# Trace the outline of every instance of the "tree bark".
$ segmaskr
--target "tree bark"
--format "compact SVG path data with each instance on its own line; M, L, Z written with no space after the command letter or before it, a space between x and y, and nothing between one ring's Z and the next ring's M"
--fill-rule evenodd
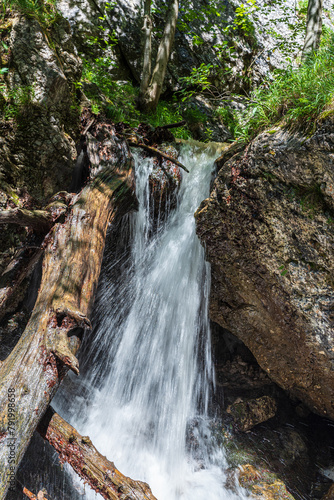
M307 20L306 25L306 31L304 44L302 52L302 59L304 62L313 51L317 51L319 47L322 30L322 22L323 0L308 0Z
M168 10L166 22L163 35L159 45L156 61L149 86L142 100L146 111L155 111L160 98L167 67L174 41L175 32L178 15L179 4L178 0L171 0Z
M51 444L55 448L58 453L62 463L67 462L82 479L89 484L94 491L101 494L105 499L118 500L125 498L128 500L156 500L147 484L140 481L135 481L128 477L123 475L115 466L115 464L99 453L92 443L89 437L80 435L76 430L49 407L40 424L37 429L41 436Z
M6 224L11 223L26 227L32 228L35 232L40 233L45 233L49 231L52 226L53 222L52 216L50 212L42 210L35 210L31 211L24 209L18 209L12 209L0 211L0 224Z
M151 76L151 67L152 49L151 45L152 31L151 6L151 0L145 0L144 9L144 24L142 29L144 33L144 47L143 68L139 99L141 100L145 94L148 88Z
M129 200L133 201L133 179L131 173L132 160L128 147L124 141L118 140L112 128L108 126L109 141L101 144L98 152L104 167L96 172L96 176L92 183L84 188L72 201L72 209L63 223L56 224L46 238L41 282L37 299L29 321L17 345L0 367L0 499L4 498L10 484L11 477L16 471L35 429L58 388L61 381L69 369L79 374L78 360L75 356L84 332L90 328L89 316L91 312L101 266L107 227L117 211L124 209ZM99 130L99 138L103 131L101 126Z
M20 251L9 264L0 278L0 322L6 314L14 309L20 300L16 298L19 295L20 287L25 278L29 277L43 254L43 248L34 248L30 249L28 248Z

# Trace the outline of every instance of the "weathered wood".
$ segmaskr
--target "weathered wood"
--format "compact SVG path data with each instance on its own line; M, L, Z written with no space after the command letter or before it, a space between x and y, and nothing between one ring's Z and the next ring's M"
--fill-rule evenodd
M137 143L132 141L128 141L128 144L133 147L143 148L146 152L147 151L156 156L158 156L162 157L171 162L175 164L179 167L181 168L188 173L189 173L189 171L184 165L174 158L167 154L162 152L159 150L155 148L142 143Z
M43 210L32 210L32 211L24 209L16 208L17 209L12 209L0 211L0 224L16 224L21 226L28 227L32 228L36 233L46 233L52 227L53 221L51 213L47 211Z
M104 499L118 500L125 498L128 500L156 500L147 484L140 481L135 481L124 475L116 468L114 463L109 461L105 456L101 455L92 443L89 437L80 435L75 429L49 407L40 424L37 429L41 436L51 444L55 448L59 455L61 463L67 462L82 479L89 484L92 489L102 495Z
M104 146L99 152L103 168L97 171L94 181L73 198L71 210L66 217L65 222L56 224L46 238L41 283L37 299L29 321L21 338L13 350L0 367L0 499L4 498L9 486L11 475L15 473L34 431L68 369L79 372L78 360L75 356L84 332L90 328L89 316L91 312L99 276L108 224L114 218L116 211L123 210L127 202L134 199L133 190L133 177L131 173L132 159L127 144L117 138L113 129L109 126L103 129L109 136L109 147Z
M37 500L36 496L25 487L24 487L23 491L24 495L25 495L31 500Z
M0 322L7 312L11 312L17 303L16 296L19 295L20 286L25 279L30 276L36 266L42 255L44 249L36 247L34 248L22 249L15 256L5 270L0 278Z
M35 495L31 492L25 487L24 486L23 493L31 500L47 500L47 498L45 497L43 492L41 491L38 492L37 496Z

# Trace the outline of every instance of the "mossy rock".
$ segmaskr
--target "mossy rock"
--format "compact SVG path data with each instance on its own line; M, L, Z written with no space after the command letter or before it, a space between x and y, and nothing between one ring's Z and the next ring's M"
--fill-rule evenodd
M263 396L259 398L236 402L228 407L227 411L231 416L237 429L244 432L250 429L256 425L265 421L275 416L277 409L277 404L275 400L268 396Z
M239 484L244 488L249 490L254 498L266 500L294 500L294 498L288 491L285 485L276 475L265 469L259 469L250 464L246 464L240 467L239 478Z

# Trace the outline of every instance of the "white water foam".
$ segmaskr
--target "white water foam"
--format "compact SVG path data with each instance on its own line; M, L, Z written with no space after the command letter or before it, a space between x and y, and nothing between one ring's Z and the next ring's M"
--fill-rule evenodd
M204 259L204 251L195 233L194 212L202 200L208 196L214 158L207 153L188 146L183 149L181 160L190 170L190 174L184 174L176 208L153 236L150 224L150 203L148 178L153 166L152 160L136 160L136 181L139 210L132 217L132 250L123 285L118 288L109 283L104 287L97 306L101 320L91 348L93 365L86 375L85 384L90 392L90 403L80 411L80 415L69 420L82 434L89 435L97 449L115 463L124 474L147 482L158 500L216 500L245 498L242 490L232 491L225 488L226 477L224 471L227 467L223 449L214 443L207 414L210 389L213 385L213 374L208 313L209 283L209 266ZM86 488L84 499L96 498L95 494ZM63 406L58 396L58 405Z

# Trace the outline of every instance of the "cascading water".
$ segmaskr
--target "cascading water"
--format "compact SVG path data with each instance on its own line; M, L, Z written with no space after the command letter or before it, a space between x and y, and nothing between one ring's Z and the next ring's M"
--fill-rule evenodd
M213 164L213 157L188 146L183 149L181 160L191 172L183 176L176 209L171 211L166 221L154 232L151 227L149 186L148 181L153 165L151 160L136 160L136 181L139 210L131 216L131 254L123 264L119 261L113 262L112 267L122 270L119 281L113 284L103 277L96 309L99 325L85 357L91 369L86 369L84 386L90 403L80 405L79 415L68 419L81 433L89 435L97 448L117 465L124 474L148 482L157 500L218 500L244 497L241 491L233 493L225 489L224 456L222 449L213 445L207 415L210 387L213 382L208 314L209 268L204 259L204 251L195 233L194 212L202 200L208 196ZM56 399L64 416L66 395L63 391ZM86 490L85 498L96 498L95 494Z

